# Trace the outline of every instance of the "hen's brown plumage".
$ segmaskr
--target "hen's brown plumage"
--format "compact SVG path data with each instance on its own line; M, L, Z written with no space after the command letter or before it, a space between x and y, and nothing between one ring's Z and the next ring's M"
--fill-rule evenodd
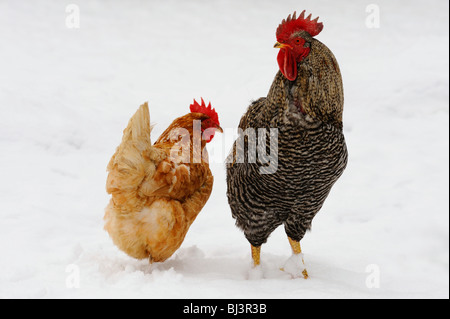
M122 141L108 164L108 176L106 186L107 192L113 196L104 215L105 228L117 246L129 255L137 259L149 258L150 262L161 262L170 257L181 245L190 226L209 198L214 183L207 159L206 143L203 139L199 148L193 147L193 120L203 121L210 118L202 113L190 113L175 120L152 146L150 139L151 128L148 106L145 102L131 119L124 132ZM187 163L182 162L181 152L184 147L190 147ZM182 139L178 133L180 129L189 132L188 139ZM196 163L191 159L202 159Z

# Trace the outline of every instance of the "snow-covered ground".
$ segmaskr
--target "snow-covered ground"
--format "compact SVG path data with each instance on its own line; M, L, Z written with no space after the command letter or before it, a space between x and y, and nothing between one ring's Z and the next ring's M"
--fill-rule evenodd
M98 298L103 297L150 298L449 298L449 292L449 30L448 1L293 1L19 1L0 1L0 251L0 298ZM331 48L340 63L345 89L344 126L350 157L346 172L337 183L302 244L310 280L292 279L279 269L290 256L290 248L283 228L279 228L262 248L262 278L250 281L250 247L243 235L235 226L226 199L224 160L231 144L230 134L217 135L209 146L215 183L211 198L192 226L181 248L167 261L151 268L146 261L134 260L117 249L103 229L103 211L109 199L105 191L106 165L119 142L129 118L141 103L149 100L155 138L177 117L186 113L193 98L210 100L219 113L222 126L232 132L251 100L266 95L276 71L275 28L287 14L304 9L319 17L325 28L317 38ZM79 28L71 28L73 9L75 3L80 13ZM371 15L379 8L379 28L371 28Z

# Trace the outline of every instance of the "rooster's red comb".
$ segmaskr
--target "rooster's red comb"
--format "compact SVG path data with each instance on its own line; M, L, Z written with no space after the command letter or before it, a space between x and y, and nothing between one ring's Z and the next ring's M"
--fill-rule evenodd
M319 17L311 21L311 14L305 19L305 9L297 19L296 16L296 12L294 12L293 16L290 15L280 23L278 27L276 32L277 40L287 40L293 32L303 30L309 33L313 37L317 35L322 31L323 27L323 23L318 22Z
M211 107L210 101L207 107L202 97L201 100L201 104L199 104L194 98L194 103L190 105L190 111L193 112L198 113L202 113L210 117L210 119L214 121L217 125L220 125L217 112L216 112L214 108Z

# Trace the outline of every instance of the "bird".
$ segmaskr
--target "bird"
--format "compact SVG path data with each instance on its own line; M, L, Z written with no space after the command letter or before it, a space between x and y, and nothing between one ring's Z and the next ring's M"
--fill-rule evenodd
M311 229L312 220L322 207L332 187L343 173L347 165L348 154L343 131L343 106L344 102L343 85L340 69L335 57L327 46L315 38L323 30L323 23L318 21L319 17L312 20L310 15L305 18L305 10L297 17L295 12L282 21L277 27L275 48L279 49L277 60L279 69L266 96L253 101L241 118L239 125L239 136L226 160L227 199L237 227L242 230L251 247L251 254L254 268L260 267L261 258L261 247L276 228L283 225L293 253L282 269L296 278L309 278L300 244L306 232ZM276 164L270 170L263 156L256 156L251 151L257 140L266 142L258 150L273 153ZM268 143L271 137L276 139L276 143Z
M211 106L210 102L207 107L202 97L200 104L195 100L190 106L191 112L174 120L152 146L150 135L153 126L150 126L150 116L147 102L142 105L131 118L123 133L123 137L107 167L108 174L105 188L111 198L105 210L104 221L104 228L109 234L116 246L130 256L137 259L148 259L151 264L167 260L181 245L191 225L208 200L212 191L214 179L209 166L206 144L212 141L216 131L222 132L217 112Z

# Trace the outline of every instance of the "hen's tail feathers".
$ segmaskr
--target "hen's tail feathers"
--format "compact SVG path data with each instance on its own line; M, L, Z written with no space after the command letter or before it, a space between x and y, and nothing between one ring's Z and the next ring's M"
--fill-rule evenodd
M150 136L152 128L150 125L150 117L147 101L137 111L132 117L123 133L123 137L120 145L118 146L107 167L108 175L106 187L108 193L113 195L113 201L116 206L132 204L139 198L138 193L139 187L144 179L150 175L153 175L156 168L154 160L158 160L161 155L151 144Z

